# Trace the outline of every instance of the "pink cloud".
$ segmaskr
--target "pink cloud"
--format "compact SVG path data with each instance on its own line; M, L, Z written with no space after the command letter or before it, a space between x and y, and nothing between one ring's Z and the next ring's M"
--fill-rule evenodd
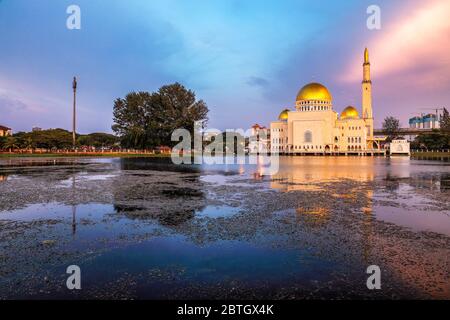
M450 9L450 1L446 0L425 1L423 5L416 8L406 7L394 16L399 20L393 21L382 21L382 29L374 32L375 36L368 44L372 65L373 77L378 79L385 78L396 78L407 77L412 86L416 87L437 89L446 86L450 83L450 20L448 16ZM355 65L353 60L340 80L344 82L359 82L362 76L361 65Z

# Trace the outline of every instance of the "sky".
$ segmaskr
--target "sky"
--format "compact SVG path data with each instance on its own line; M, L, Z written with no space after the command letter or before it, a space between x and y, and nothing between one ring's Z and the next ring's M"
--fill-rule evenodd
M340 1L264 0L34 0L0 0L0 124L10 127L15 131L29 131L33 127L71 129L72 90L71 85L73 75L78 77L78 133L111 132L113 101L132 91L155 91L163 85L179 82L196 93L198 99L203 99L210 109L208 127L222 130L239 128L248 129L254 124L269 125L284 108L294 108L297 91L308 82L320 82L328 88L333 97L334 110L340 112L349 104L361 109L361 89L363 54L365 46L369 49L371 65L375 124L378 128L386 116L396 116L404 127L411 116L432 112L434 108L450 107L450 18L450 0L350 0ZM70 30L66 27L67 7L74 4L81 8L81 30ZM369 30L366 25L368 6L375 4L381 8L381 29Z

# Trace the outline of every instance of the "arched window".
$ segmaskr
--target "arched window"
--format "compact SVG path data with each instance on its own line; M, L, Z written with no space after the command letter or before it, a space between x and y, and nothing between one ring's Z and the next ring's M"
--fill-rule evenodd
M311 143L312 141L312 135L311 131L305 131L304 136L304 142L307 143Z

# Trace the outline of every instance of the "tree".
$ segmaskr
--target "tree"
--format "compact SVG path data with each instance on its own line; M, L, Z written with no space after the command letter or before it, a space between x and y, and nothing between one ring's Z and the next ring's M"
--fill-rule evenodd
M9 149L9 152L12 152L12 150L18 148L18 142L16 138L12 136L7 136L3 143L3 148L5 149Z
M442 117L440 121L440 127L443 132L450 133L450 118L448 110L445 108L444 108Z
M151 94L147 92L133 92L126 95L125 99L119 98L114 101L113 118L114 124L112 128L115 133L121 137L121 142L124 147L129 147L144 148L146 141L145 137L147 129L151 116L153 104L152 102L153 98Z
M102 147L106 147L110 148L117 144L119 140L115 135L104 133L90 133L92 134L84 135L80 135L77 140L77 143L82 146L87 146L99 148Z
M390 117L385 118L383 123L382 126L383 132L388 136L387 141L392 141L398 134L400 130L400 121L394 117L390 116Z
M67 149L72 147L72 135L69 131L62 129L48 129L50 130L45 130L28 133L31 137L34 143L37 148L52 149Z
M207 120L208 107L204 101L200 100L196 100L196 96L194 92L187 89L178 83L161 87L158 91L153 93L145 92L132 92L128 94L123 98L116 99L114 103L113 116L114 124L112 128L115 133L120 136L122 145L126 147L143 149L163 145L173 146L175 144L171 140L172 132L176 129L187 129L193 134L195 121Z
M420 148L424 148L428 150L441 150L450 148L450 135L441 132L441 131L435 129L430 133L418 135L414 141L414 145Z

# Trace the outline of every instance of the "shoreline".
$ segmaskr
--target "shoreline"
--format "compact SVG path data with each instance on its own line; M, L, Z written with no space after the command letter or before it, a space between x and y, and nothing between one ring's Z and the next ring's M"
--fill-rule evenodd
M170 154L164 154L142 153L110 153L112 152L104 153L95 153L72 152L68 153L0 153L0 159L3 158L48 158L61 157L59 158L68 157L93 158L100 158L104 157L109 158L114 158L137 157L150 157L155 158L159 157L163 158L172 156Z

